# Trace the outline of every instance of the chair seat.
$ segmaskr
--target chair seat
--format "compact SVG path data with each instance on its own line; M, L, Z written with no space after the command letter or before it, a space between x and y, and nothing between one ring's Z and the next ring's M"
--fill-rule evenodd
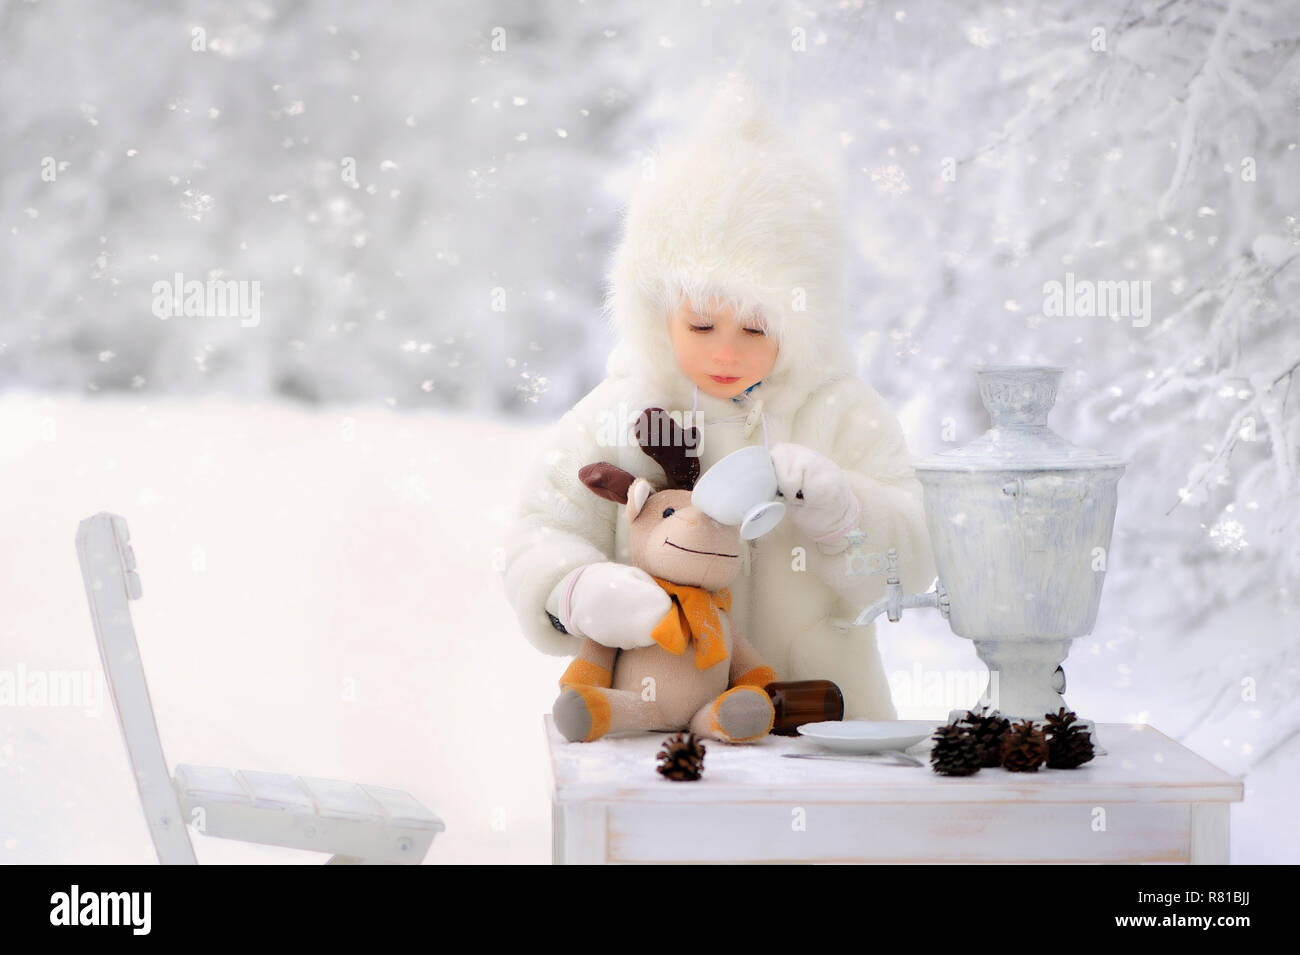
M441 819L406 791L322 778L184 764L176 766L173 782L187 822L208 836L332 853L346 861L420 864L435 835L446 828Z

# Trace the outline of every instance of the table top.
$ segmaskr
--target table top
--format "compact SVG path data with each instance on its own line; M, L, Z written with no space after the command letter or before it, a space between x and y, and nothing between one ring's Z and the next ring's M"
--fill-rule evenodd
M702 778L691 782L671 782L656 771L656 755L669 733L646 733L603 738L590 743L569 743L558 733L549 714L543 719L549 747L554 797L560 803L581 801L677 803L790 802L930 803L1049 802L1231 802L1243 799L1243 783L1148 724L1098 723L1096 737L1106 753L1074 770L1041 769L1031 773L1013 773L1001 768L985 768L969 777L942 777L929 767L929 739L906 750L926 764L920 767L865 761L790 759L781 754L792 752L825 752L808 738L769 736L751 744L733 745L707 739Z

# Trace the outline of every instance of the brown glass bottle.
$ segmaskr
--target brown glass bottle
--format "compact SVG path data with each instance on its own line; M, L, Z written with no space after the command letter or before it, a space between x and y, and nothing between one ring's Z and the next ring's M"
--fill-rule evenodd
M765 688L772 700L775 710L775 720L771 733L775 735L796 736L798 726L807 723L842 720L844 711L843 695L837 685L827 680L808 680L804 681L779 681L768 684Z

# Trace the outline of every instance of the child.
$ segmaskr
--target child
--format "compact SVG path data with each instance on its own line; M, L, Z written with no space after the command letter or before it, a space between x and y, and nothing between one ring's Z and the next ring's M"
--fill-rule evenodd
M621 649L650 644L649 633L672 606L665 591L628 562L628 525L621 508L592 494L577 477L583 465L606 460L663 487L662 471L639 447L632 429L643 408L660 407L698 429L701 472L740 447L762 442L771 453L787 515L773 531L743 546L742 572L730 587L733 621L782 680L830 678L845 694L845 719L896 719L872 627L841 629L832 620L853 617L884 593L885 575L871 571L870 557L896 547L904 593L926 591L934 578L934 566L918 483L898 421L871 387L853 376L842 316L842 228L834 195L823 176L800 156L763 115L750 84L734 75L713 101L695 140L660 154L629 205L606 304L618 340L606 363L607 377L559 420L527 478L505 545L504 587L528 640L548 654L575 653L579 634ZM865 532L865 541L850 550L849 531Z

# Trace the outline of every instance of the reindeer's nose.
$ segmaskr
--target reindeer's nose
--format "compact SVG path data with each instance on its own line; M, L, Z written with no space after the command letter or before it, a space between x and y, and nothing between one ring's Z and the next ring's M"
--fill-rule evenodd
M726 526L721 523L709 515L697 508L693 508L687 520L690 527L696 527L703 526L715 530Z

